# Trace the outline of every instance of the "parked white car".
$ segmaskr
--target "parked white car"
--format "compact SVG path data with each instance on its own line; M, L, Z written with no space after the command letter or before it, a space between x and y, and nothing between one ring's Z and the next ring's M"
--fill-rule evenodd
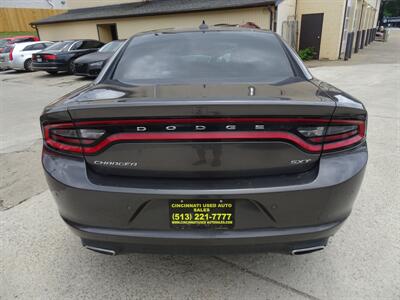
M32 66L32 55L47 48L48 47L53 44L53 42L47 41L41 41L37 42L16 43L10 53L9 58L9 62L8 64L9 68L16 70L20 70L33 71Z

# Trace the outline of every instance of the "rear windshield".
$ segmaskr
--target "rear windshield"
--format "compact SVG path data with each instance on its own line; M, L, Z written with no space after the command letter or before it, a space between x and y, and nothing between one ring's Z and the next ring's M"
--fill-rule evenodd
M123 41L112 41L101 47L98 51L99 52L113 52L117 51L119 47L123 44Z
M63 49L72 43L71 41L67 41L63 42L58 42L52 45L45 49L48 50L61 50Z
M9 45L4 48L3 53L8 53L12 51L10 50L14 48L14 47L13 43L12 45Z
M0 40L0 47L3 47L8 44L9 40Z
M165 33L135 37L130 41L114 72L113 79L129 84L139 83L200 81L205 82L225 81L234 82L252 81L267 82L277 82L292 77L294 73L284 50L278 39L273 34L262 32L230 32L215 31L207 32Z

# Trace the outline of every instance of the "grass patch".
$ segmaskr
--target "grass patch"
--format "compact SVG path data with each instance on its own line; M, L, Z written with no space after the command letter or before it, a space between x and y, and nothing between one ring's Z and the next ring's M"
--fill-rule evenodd
M0 38L16 36L18 36L22 35L22 36L26 35L30 35L37 36L37 34L34 30L33 32L27 31L24 31L20 32L0 32Z

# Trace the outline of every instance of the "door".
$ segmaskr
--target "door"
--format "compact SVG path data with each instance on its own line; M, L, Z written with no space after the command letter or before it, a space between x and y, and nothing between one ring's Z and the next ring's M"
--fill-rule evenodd
M309 48L313 49L315 59L319 59L321 38L322 34L323 16L325 15L322 13L315 14L302 14L301 24L300 39L300 44L299 48L300 50L304 49Z
M99 40L105 43L107 43L113 40L117 40L118 38L117 28L116 24L98 24L97 27L99 38Z

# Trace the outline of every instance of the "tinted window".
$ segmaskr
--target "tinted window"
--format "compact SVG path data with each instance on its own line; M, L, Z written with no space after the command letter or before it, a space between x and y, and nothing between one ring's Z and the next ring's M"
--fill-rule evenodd
M108 43L99 49L99 52L113 52L117 51L119 47L123 44L124 41L113 41Z
M9 53L10 52L13 47L14 49L14 46L6 46L3 51L3 53Z
M30 37L28 38L18 38L14 40L14 44L15 43L27 42L34 41L34 38Z
M95 49L100 48L103 44L99 42L95 41L84 41L80 47L78 48L81 49Z
M251 81L274 82L286 79L294 75L288 59L277 37L269 33L259 32L246 32L242 31L232 32L192 32L172 34L159 34L140 36L131 40L116 68L114 75L114 79L127 83L141 82L168 81L232 81L236 82Z
M40 50L44 49L44 47L42 43L37 43L39 44L34 44L26 46L23 50L23 51L27 51Z
M79 41L75 42L72 46L70 50L75 50L82 49L83 43L83 41Z
M41 43L37 43L37 44L30 45L26 47L25 47L23 51L27 51L42 50L45 48L45 44Z
M41 50L45 48L46 47L45 44L41 43L36 44L32 45L32 50Z
M35 45L29 45L25 47L25 49L24 47L22 51L28 51L33 50L33 46Z
M0 40L0 47L4 47L7 43L8 45L8 40Z
M100 48L105 44L103 43L98 41L94 41L93 44L94 46L92 47L97 49Z
M62 50L71 44L71 42L69 41L65 42L58 42L52 45L45 50Z

